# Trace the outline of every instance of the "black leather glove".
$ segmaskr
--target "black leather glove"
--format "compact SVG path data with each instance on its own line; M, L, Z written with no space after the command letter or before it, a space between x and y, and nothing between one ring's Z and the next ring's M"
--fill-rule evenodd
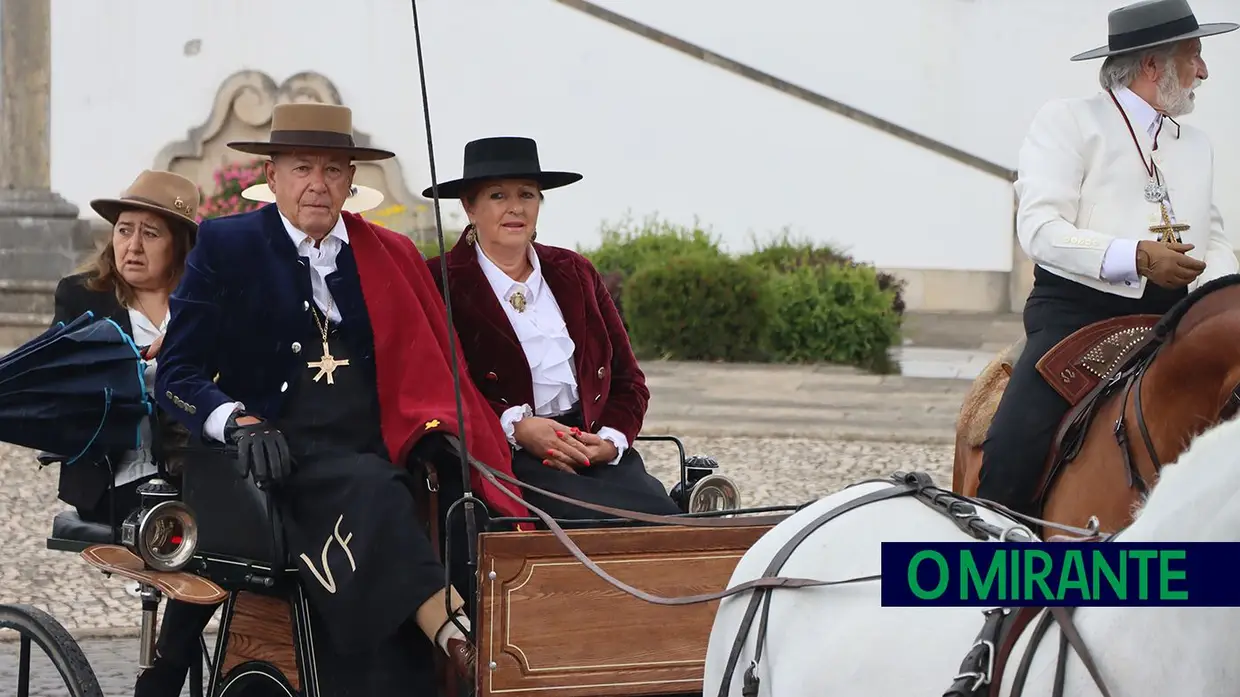
M237 459L242 471L253 475L256 483L261 487L283 481L291 472L291 457L287 443L281 431L261 418L256 424L239 425L236 419L246 416L254 416L238 410L229 417L224 430L225 439L237 448Z

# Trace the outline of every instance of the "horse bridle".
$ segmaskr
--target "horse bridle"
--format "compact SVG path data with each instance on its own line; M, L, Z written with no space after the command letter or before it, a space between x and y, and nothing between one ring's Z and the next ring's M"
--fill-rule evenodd
M1148 369L1166 345L1166 339L1160 339L1157 346L1135 364L1133 368L1116 375L1114 381L1127 380L1113 432L1120 450L1129 480L1129 487L1135 487L1141 495L1148 495L1149 488L1131 456L1127 431L1126 417L1128 398L1132 395L1134 412L1140 436L1154 469L1154 477L1159 476L1163 465L1149 431L1143 405L1142 390L1143 380ZM1240 382L1233 387L1219 412L1216 423L1229 419L1240 410Z

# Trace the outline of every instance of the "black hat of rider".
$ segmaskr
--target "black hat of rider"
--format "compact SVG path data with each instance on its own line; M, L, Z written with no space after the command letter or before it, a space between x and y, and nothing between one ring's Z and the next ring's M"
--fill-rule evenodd
M1186 0L1142 0L1112 11L1108 15L1109 36L1108 45L1084 52L1072 57L1071 61L1082 61L1126 53L1184 40L1226 33L1236 30L1240 25L1231 22L1199 24Z
M473 185L485 181L499 179L526 179L535 181L542 191L565 186L580 181L584 177L579 173L563 171L546 171L541 168L536 143L533 139L522 137L491 137L471 141L465 145L462 173L460 178L437 184L439 198L458 198ZM425 197L432 197L432 188L428 187L421 193Z

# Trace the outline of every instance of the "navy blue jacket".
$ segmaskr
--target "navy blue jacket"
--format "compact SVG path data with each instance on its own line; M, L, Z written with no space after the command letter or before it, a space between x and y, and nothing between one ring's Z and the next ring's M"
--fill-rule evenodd
M242 401L250 413L269 418L278 418L289 388L311 360L318 360L321 350L310 311L310 268L289 237L274 203L252 212L203 221L179 286L170 298L170 320L160 353L155 385L157 403L190 430L194 437L202 438L205 421L215 408L230 401ZM338 272L328 277L328 286L343 319L341 329L358 343L349 356L353 364L373 370L373 338L352 252L347 244L337 257Z

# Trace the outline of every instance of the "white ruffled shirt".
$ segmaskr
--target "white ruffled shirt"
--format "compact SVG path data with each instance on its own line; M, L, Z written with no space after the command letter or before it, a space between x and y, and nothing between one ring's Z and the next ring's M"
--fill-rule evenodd
M580 398L573 358L575 345L567 330L562 311L542 275L540 261L532 246L527 248L533 271L524 282L515 281L502 271L478 246L478 262L512 327L530 366L534 403L510 407L500 417L507 438L514 447L519 447L514 438L514 425L528 415L551 418L572 410ZM618 455L609 464L617 464L629 445L626 437L613 427L602 427L597 435L615 445ZM518 291L525 296L525 310L519 313L509 300Z

